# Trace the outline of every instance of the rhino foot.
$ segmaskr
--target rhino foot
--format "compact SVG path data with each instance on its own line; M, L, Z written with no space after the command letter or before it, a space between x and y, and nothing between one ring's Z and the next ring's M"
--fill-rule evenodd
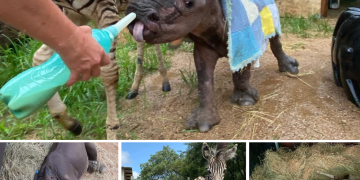
M104 164L100 163L99 171L100 173L104 173L107 169L107 168Z
M279 67L279 71L282 72L288 72L292 74L298 74L299 70L298 69L299 64L297 60L294 58L290 56L286 55L285 55L283 60L279 61L278 63Z
M98 172L102 173L106 171L106 169L107 169L105 165L97 161L91 161L90 159L87 171L90 173L94 172Z
M220 122L220 118L215 107L200 107L196 109L195 109L191 115L187 118L187 124L189 129L199 128L200 132L205 132L209 131L212 127Z
M230 98L231 103L237 104L241 106L245 106L254 105L259 99L258 91L255 88L249 87L244 90L241 91L235 90L234 91Z

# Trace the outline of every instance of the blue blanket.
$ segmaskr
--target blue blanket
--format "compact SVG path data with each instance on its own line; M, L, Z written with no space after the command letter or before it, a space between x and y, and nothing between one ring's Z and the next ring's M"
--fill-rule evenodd
M228 56L231 70L234 72L239 70L256 60L258 60L265 50L269 39L270 38L276 35L281 35L281 28L279 14L277 7L274 0L222 0L222 5L227 24L228 24Z

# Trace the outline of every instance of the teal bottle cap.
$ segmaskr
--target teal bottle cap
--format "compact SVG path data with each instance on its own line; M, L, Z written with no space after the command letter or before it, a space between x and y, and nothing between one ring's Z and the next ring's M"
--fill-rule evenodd
M116 36L117 37L120 32L125 28L136 18L136 14L134 13L130 13L118 22L115 24L103 29L103 30L108 32L111 39L112 39L113 42Z

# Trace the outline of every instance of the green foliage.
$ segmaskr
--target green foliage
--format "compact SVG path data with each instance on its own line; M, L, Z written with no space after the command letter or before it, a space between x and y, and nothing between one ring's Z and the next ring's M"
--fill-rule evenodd
M147 163L144 163L140 165L141 169L141 173L140 174L141 179L153 179L174 180L179 180L183 179L180 174L178 174L174 168L173 164L180 159L179 155L172 149L168 146L164 146L162 151L158 151L155 155L151 155L151 157L148 161Z
M178 165L178 167L182 168L182 172L186 177L190 177L190 179L194 179L200 176L206 177L207 173L206 167L207 161L207 160L203 158L201 149L202 147L202 143L186 143L187 147L188 145L186 152L183 153L184 158L181 165ZM215 143L207 143L211 146L215 145Z
M188 42L183 42L181 45L181 49L187 52L193 52L194 48L194 43L188 43L190 42L186 43Z
M33 115L25 119L19 120L14 117L9 113L5 104L0 103L0 114L1 118L0 125L0 139L22 139L27 135L43 139L103 139L105 136L105 124L106 104L101 102L105 102L105 92L100 79L96 78L88 82L79 82L69 88L63 87L59 90L59 94L62 95L64 102L76 118L83 124L83 132L81 136L75 137L70 133L63 130L63 129L58 123L53 121L48 110L45 106L39 110ZM0 86L2 86L8 81L19 73L32 67L32 57L35 51L40 47L42 43L27 37L23 37L15 42L12 42L12 45L4 49L0 49L0 57L1 61L0 68Z
M10 114L5 104L0 101L0 139L25 139L29 138L34 139L80 139L84 140L91 139L102 139L106 138L106 134L105 123L107 115L106 95L105 90L100 78L93 78L89 81L85 82L78 82L70 88L66 87L62 87L59 91L59 93L68 108L68 112L74 117L78 119L83 126L83 133L79 136L74 136L69 132L65 131L57 122L53 120L46 106L45 106L29 117L19 120ZM40 47L42 43L31 38L27 37L22 37L14 42L6 48L0 48L0 88L8 81L19 73L32 67L32 57L36 50ZM132 83L136 67L136 44L129 33L123 33L127 42L118 44L116 52L117 62L119 66L119 81L117 91L117 95L122 98L127 94ZM145 71L150 72L157 71L157 60L154 46L149 46L146 58L153 58L146 62ZM166 45L162 45L161 48L162 53L168 53ZM124 116L126 112L121 111L121 107L117 107L120 113L117 116ZM164 55L164 61L169 64L169 58ZM132 138L137 139L136 134L131 134Z
M39 42L25 36L23 36L15 41L11 41L11 44L6 48L4 48L0 47L0 86L2 86L6 83L8 79L10 79L14 77L21 72L31 67L32 67L32 56L35 52L41 45Z
M288 33L296 34L300 37L305 38L307 38L315 36L326 36L332 33L334 28L329 25L328 20L319 18L318 15L311 15L307 17L308 18L302 16L298 17L289 14L285 14L281 19L281 23L282 29L283 32Z
M188 85L190 89L189 92L190 94L193 90L197 89L198 83L197 72L192 70L189 71L185 70L179 70L180 72L181 77L184 82L184 83Z
M246 179L246 144L244 143L239 143L238 146L236 154L237 154L235 158L231 160L227 161L227 172L226 172L224 180L241 180Z

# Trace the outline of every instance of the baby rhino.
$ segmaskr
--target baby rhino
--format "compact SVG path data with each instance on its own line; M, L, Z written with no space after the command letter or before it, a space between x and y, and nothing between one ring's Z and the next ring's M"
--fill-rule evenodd
M54 143L51 148L49 153L46 157L41 167L39 172L34 175L34 180L78 180L84 174L86 170L91 173L92 172L99 172L101 173L105 171L106 167L102 164L97 161L97 153L95 145L92 143Z
M221 122L214 100L215 93L214 86L214 69L219 58L228 56L228 46L227 48L228 37L227 26L222 6L222 0L132 0L128 6L126 14L133 12L137 14L137 19L128 26L130 33L137 39L142 39L151 44L170 42L183 37L188 36L194 43L194 58L198 80L199 106L187 119L187 124L189 128L198 128L202 132L210 131L211 127ZM232 78L234 86L233 93L230 98L231 102L243 106L254 105L259 99L258 91L250 85L251 63L247 67L232 74ZM281 45L279 33L269 40L272 51L278 62L279 67L279 71L297 74L299 64L297 60L285 54ZM246 1L245 5L250 4L258 0ZM233 17L240 20L242 17ZM263 2L271 2L269 0ZM243 47L245 52L246 48Z

